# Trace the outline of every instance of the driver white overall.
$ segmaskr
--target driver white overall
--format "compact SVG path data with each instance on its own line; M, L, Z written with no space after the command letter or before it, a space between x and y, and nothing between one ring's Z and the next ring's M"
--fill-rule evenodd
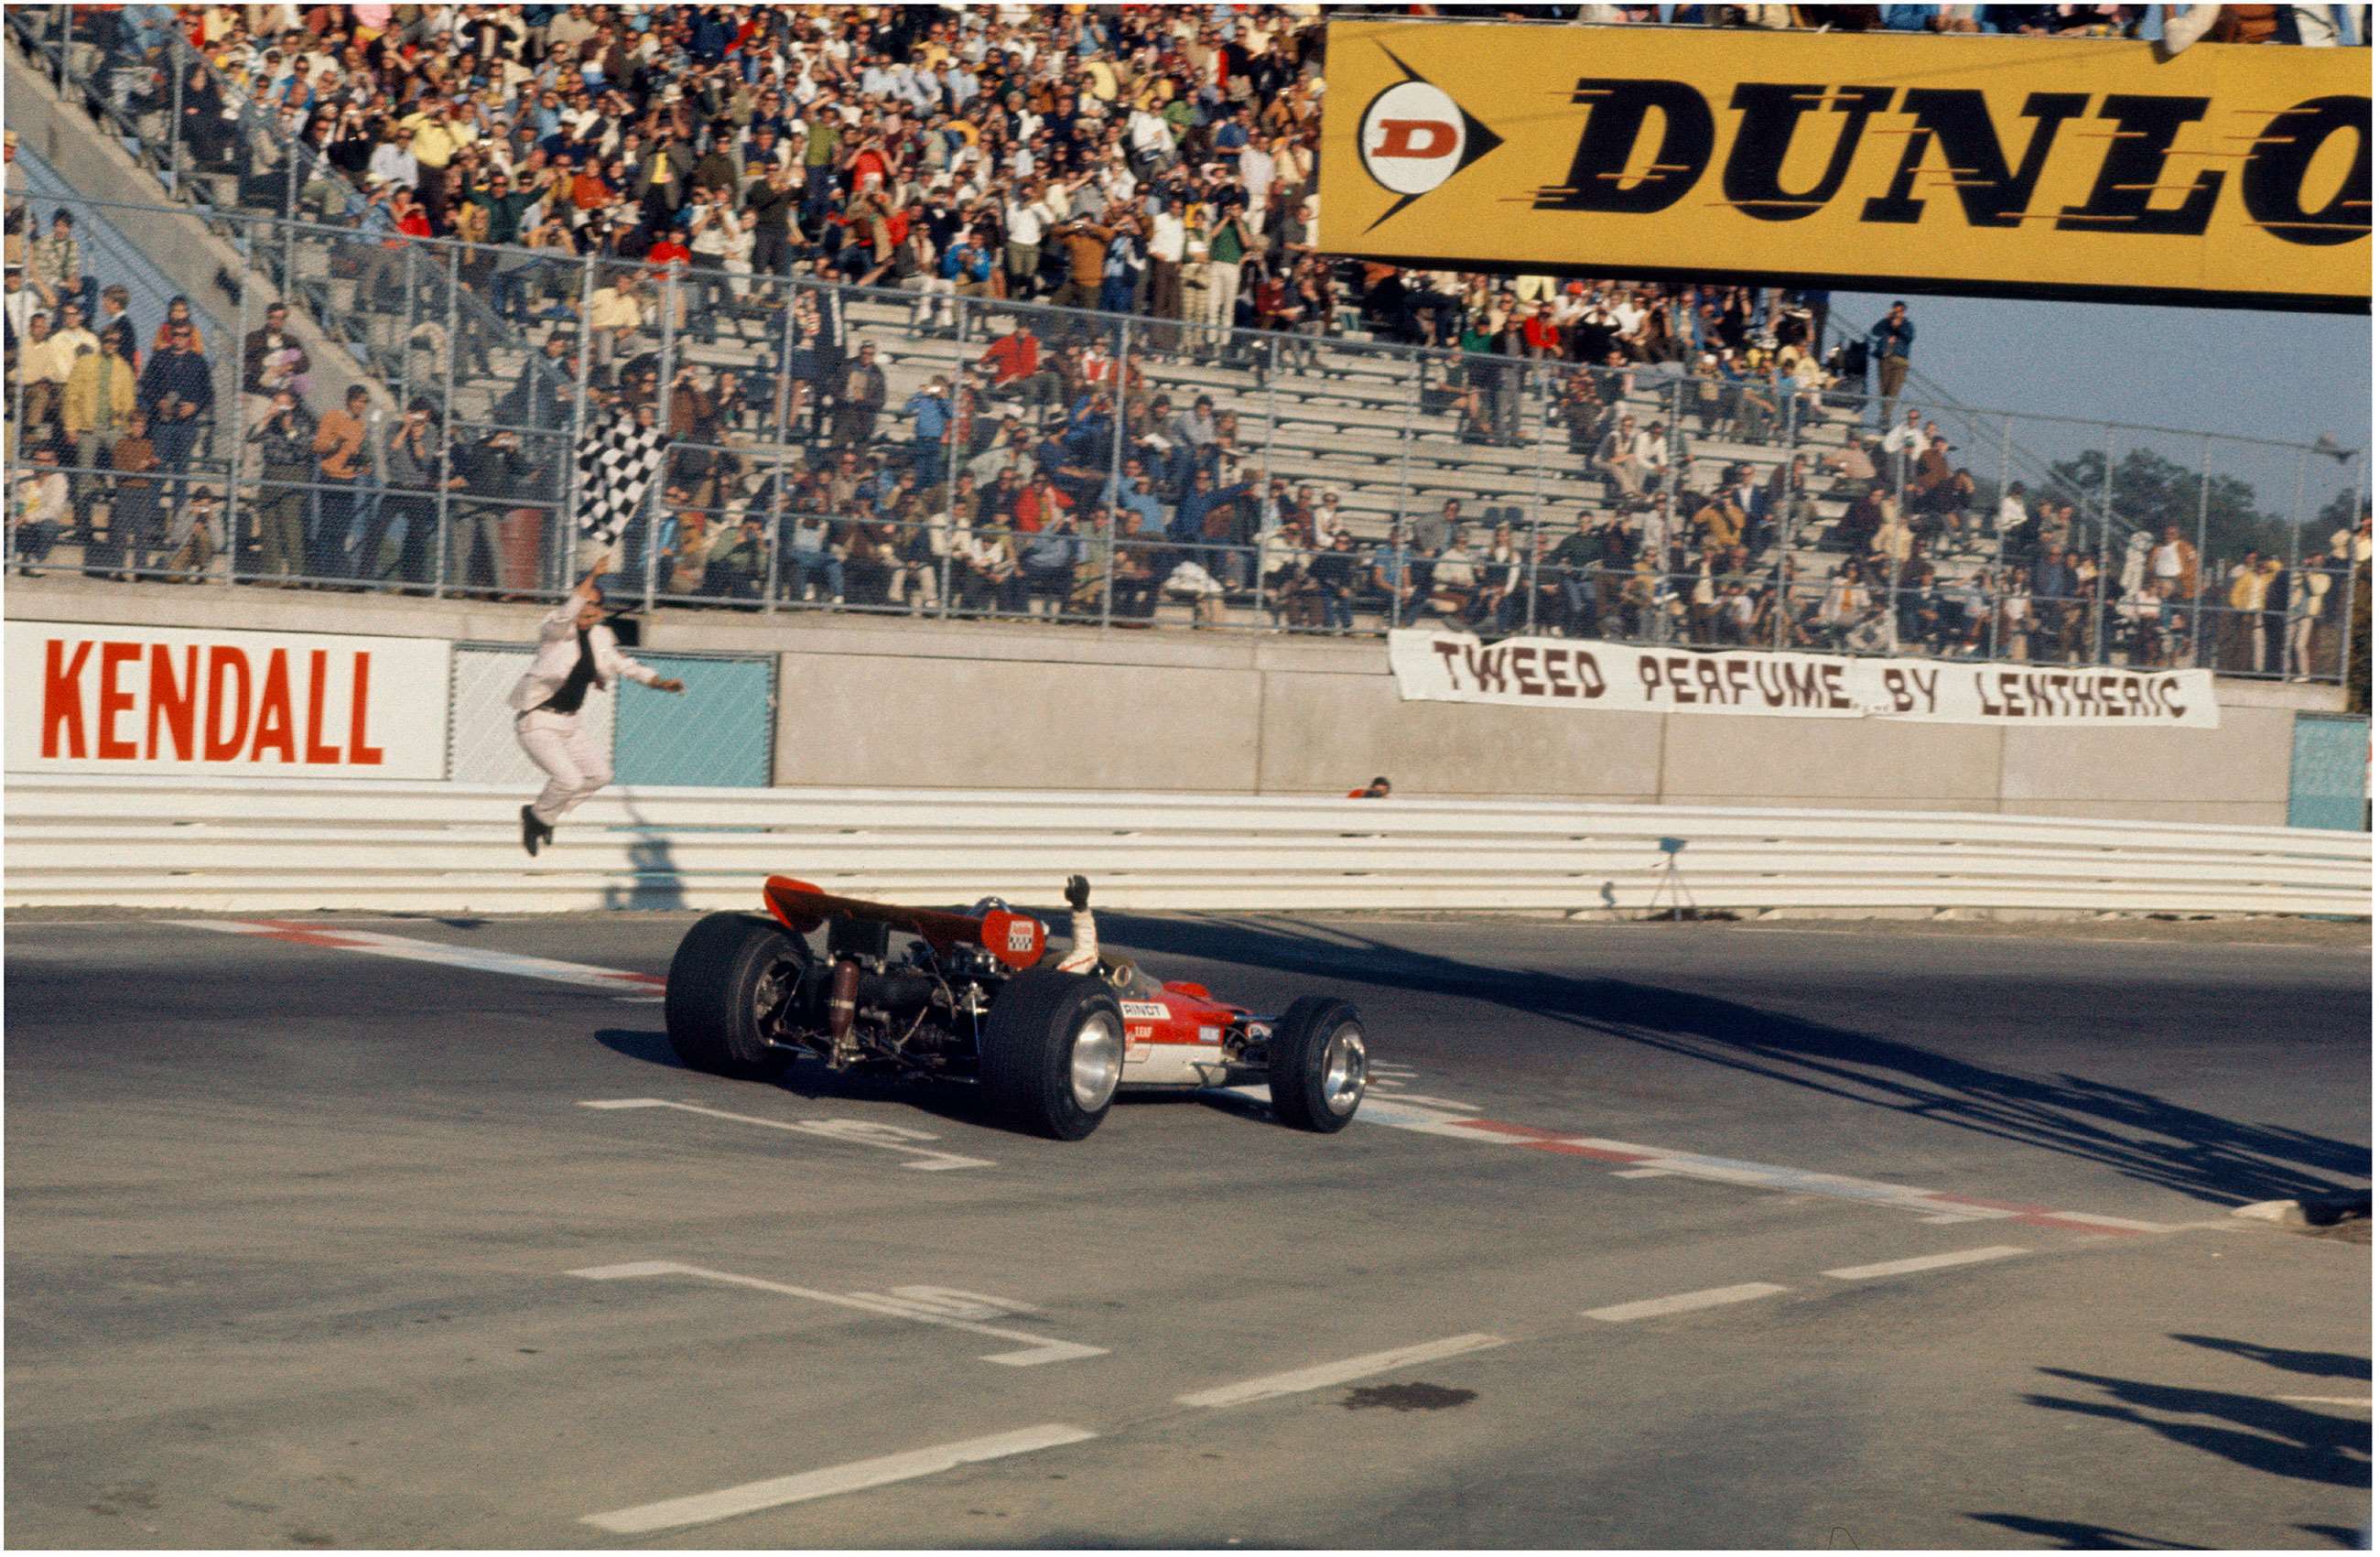
M1095 918L1089 907L1089 888L1087 877L1074 876L1066 883L1066 896L1071 911L1072 945L1056 965L1058 971L1103 978L1125 996L1146 996L1155 993L1156 985L1128 961L1119 959L1107 969L1102 968Z

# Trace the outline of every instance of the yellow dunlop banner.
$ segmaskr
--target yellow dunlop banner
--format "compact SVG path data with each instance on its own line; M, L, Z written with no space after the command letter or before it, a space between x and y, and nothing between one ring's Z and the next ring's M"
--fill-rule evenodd
M1321 247L1416 265L2365 312L2371 295L2371 51L2202 44L2162 61L2149 43L1473 24L1342 22L1330 26L1321 175Z

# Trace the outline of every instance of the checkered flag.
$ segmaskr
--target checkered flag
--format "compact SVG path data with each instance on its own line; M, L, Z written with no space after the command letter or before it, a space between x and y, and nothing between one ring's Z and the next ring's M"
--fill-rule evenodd
M667 434L658 428L640 429L630 411L591 427L580 439L575 451L577 469L577 524L582 535L607 547L616 543L623 529L637 512L662 463Z

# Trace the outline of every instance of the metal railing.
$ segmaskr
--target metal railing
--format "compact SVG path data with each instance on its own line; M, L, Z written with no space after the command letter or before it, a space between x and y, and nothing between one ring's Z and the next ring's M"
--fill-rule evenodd
M670 449L617 545L608 592L645 606L832 610L1333 633L1454 623L1480 630L2115 663L2163 663L2338 681L2349 665L2352 560L2332 557L2313 510L2360 515L2368 474L2362 452L2095 423L2098 460L2046 461L2028 448L2073 442L2069 422L1904 395L1890 409L1946 432L1944 458L1876 442L1885 407L1840 383L1703 374L1672 361L1609 366L1232 326L1219 310L1229 288L1187 273L1175 316L1057 309L925 281L861 287L869 266L850 249L798 276L585 255L538 234L535 246L471 245L293 218L301 206L354 219L363 204L339 173L298 148L278 154L277 213L241 209L265 191L212 128L188 145L173 94L213 91L245 135L252 110L176 36L155 44L165 80L125 80L128 22L107 51L65 35L66 11L10 19L98 116L162 167L225 245L239 330L240 393L218 395L212 420L155 447L154 499L115 463L126 424L29 429L72 397L12 374L14 424L58 445L68 501L13 493L10 564L118 576L551 599L595 557L575 527L579 442L650 401ZM372 386L353 478L335 479L272 430L273 388L290 383L315 427L333 407L302 372L251 371L248 345L278 301ZM1019 508L1002 488L1045 473L1053 495ZM2275 556L2244 573L2237 549L2252 533ZM105 223L113 202L67 199L85 222ZM2291 495L2277 517L2257 505L2275 488Z
M480 785L14 774L7 793L8 905L121 905L253 911L354 907L454 912L617 906L733 907L757 901L756 858L799 862L803 876L832 890L923 905L994 893L1024 903L1044 902L1069 871L1093 873L1105 905L1128 909L1553 909L1644 917L1673 893L1660 840L1690 838L1680 885L1699 908L1987 908L2154 912L2371 913L2369 833L2040 817L1563 803L1000 791L637 789L599 795L533 863L522 861L513 811L518 792ZM357 852L355 867L330 877L318 862L343 832L384 842L395 830L415 843Z

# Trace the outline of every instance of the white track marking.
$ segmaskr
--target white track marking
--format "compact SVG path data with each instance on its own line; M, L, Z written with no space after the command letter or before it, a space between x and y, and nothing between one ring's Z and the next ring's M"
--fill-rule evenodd
M2370 1398L2315 1395L2283 1394L2272 1397L2279 1401L2296 1403L2327 1405L2370 1409L2374 1404Z
M1014 1456L1092 1440L1099 1435L1070 1424L1051 1424L865 1460L584 1517L581 1522L617 1535L640 1535L701 1524L747 1514L929 1476L966 1465Z
M1692 1311L1753 1300L1791 1290L1778 1283L1755 1283L1698 1291L1585 1310L1584 1317L1617 1323Z
M1177 1397L1177 1404L1194 1407L1225 1407L1330 1387L1348 1381L1507 1344L1502 1337L1474 1332L1251 1380Z
M463 946L342 927L322 928L296 921L187 920L170 921L184 927L279 940L303 945L355 952L616 991L625 989L657 990L664 981L660 976L629 972L479 947Z
M1824 1274L1834 1279L1850 1281L1886 1277L1993 1260L2028 1253L2024 1247L1995 1246L1828 1271Z
M1634 1168L1615 1170L1611 1176L1628 1179L1637 1179L1679 1176L1675 1170L1665 1168Z
M581 1101L577 1106L599 1110L670 1109L716 1118L907 1153L917 1159L902 1166L921 1171L943 1171L997 1166L994 1162L930 1149L910 1143L940 1139L936 1135L871 1121L826 1119L783 1121L734 1113L686 1102L648 1098Z
M1962 1212L1924 1217L1920 1218L1921 1222L1931 1225L1947 1225L2008 1217L2016 1214L2010 1211L1980 1210L1973 1212Z
M1397 1090L1393 1094L1393 1100L1396 1104L1425 1106L1461 1112L1475 1112L1479 1105L1461 1101L1445 1099Z
M1026 1367L1106 1355L1105 1349L1026 1332L1002 1329L925 1310L922 1303L868 1293L836 1294L671 1261L642 1261L576 1270L565 1274L588 1280L601 1281L681 1276L772 1293L1026 1344L1022 1350L983 1355L978 1360L1011 1367Z

